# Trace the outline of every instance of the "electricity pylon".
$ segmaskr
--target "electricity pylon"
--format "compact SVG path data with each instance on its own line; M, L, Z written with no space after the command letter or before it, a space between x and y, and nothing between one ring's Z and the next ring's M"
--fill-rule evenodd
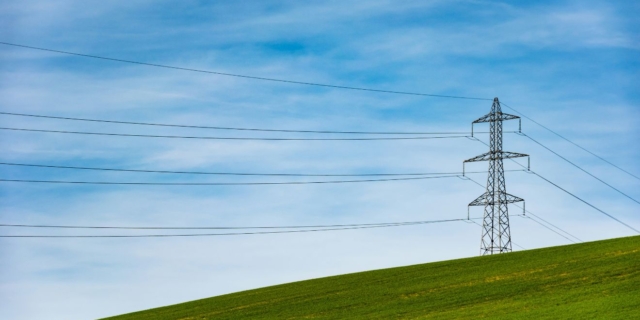
M472 137L473 135L473 125L477 123L490 122L490 151L483 154L464 161L463 165L468 162L489 161L489 166L486 192L470 203L468 206L485 206L484 210L480 254L485 255L499 253L512 252L512 247L509 222L508 203L522 202L525 200L507 193L504 174L503 159L523 157L530 157L525 154L502 151L503 129L502 122L506 120L521 119L518 116L502 113L500 103L496 96L493 101L490 113L472 122Z

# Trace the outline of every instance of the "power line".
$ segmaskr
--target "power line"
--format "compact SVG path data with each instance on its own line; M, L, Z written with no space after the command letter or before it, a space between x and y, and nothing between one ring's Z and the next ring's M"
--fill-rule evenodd
M475 100L493 100L491 99L472 97L445 95L421 93L400 91L387 90L348 86L336 85L308 82L280 79L254 76L228 73L222 72L173 66L161 64L151 63L100 56L43 48L4 42L0 42L0 44L17 47L43 51L58 53L77 56L104 60L155 67L178 70L218 75L258 80L295 84L311 86L362 91L419 96Z
M625 173L639 180L640 180L640 177L639 177L620 167L616 165L596 154L590 151L574 142L554 131L536 121L529 117L514 109L514 108L502 103L503 105L517 113L523 117L529 120L548 131L568 142L588 153L603 161Z
M532 173L561 190L577 199L609 217L614 220L635 231L638 233L640 233L638 230L619 220L611 215L600 209L583 199L570 192L540 175L533 171L529 170L523 165L512 159L511 160L515 163L527 170L525 171ZM474 138L472 139L486 145L486 143L478 139Z
M123 172L146 173L175 174L213 175L249 176L284 176L307 177L349 177L372 176L414 176L437 175L449 175L462 174L462 172L419 173L375 173L353 174L320 174L298 173L251 173L229 172L213 172L191 171L177 171L155 170L124 169L72 166L48 165L0 162L0 165L44 168L59 169L86 170ZM474 171L472 172L465 172L469 174L484 173L484 171ZM504 170L507 171L523 171L521 170Z
M421 135L444 134L449 134L453 135L460 134L468 135L471 132L385 132L363 131L341 131L319 130L301 130L279 129L246 128L234 127L206 126L175 124L141 122L137 122L113 120L95 119L42 115L7 112L0 112L3 115L52 119L103 123L150 126L171 127L201 129L228 130L243 131L274 132L297 133L341 134L355 134L378 135ZM487 132L474 132L477 133L489 133Z
M551 231L562 237L575 244L576 242L560 233L554 230L538 221L537 221L532 218L528 216L522 216L523 219L528 219Z
M266 234L300 233L313 232L319 232L343 230L365 229L376 228L395 227L402 226L428 224L461 221L465 219L450 219L448 220L440 220L424 221L412 224L397 224L385 225L367 226L321 229L297 230L277 231L255 232L220 233L180 234L157 234L135 235L0 235L0 238L154 238L177 237L192 237L215 236L251 235Z
M543 222L573 238L580 242L584 242L584 241L577 237L560 228L557 226L542 218L541 217L534 214L528 210L525 210L525 212L529 214L531 216L535 217L539 220L543 221ZM534 222L539 223L541 223L537 221L532 219ZM515 206L519 207L518 205Z
M543 219L538 216L527 210L525 210L526 212L539 219L543 221L557 229L574 238L581 242L583 242L581 239L561 229L548 221ZM514 162L521 167L525 169L526 169L526 167L513 159L509 159ZM487 145L486 143L482 141L475 138L472 140L475 140L485 145ZM483 186L474 180L470 178L467 178L470 180L474 182L481 187L483 187ZM530 140L531 138L532 137L527 136ZM548 149L548 150L553 152L552 150ZM591 204L587 203L588 204L593 207ZM600 209L595 208L599 211ZM524 133L521 134L524 135Z
M217 137L195 136L154 135L135 134L113 133L84 132L74 131L48 130L35 129L14 128L0 127L0 130L21 131L31 132L50 133L76 134L87 135L109 136L128 137L155 138L191 139L220 140L247 140L270 141L362 141L385 140L419 140L438 139L461 138L468 138L471 136L442 136L420 137L389 137L367 138L269 138L237 137Z
M467 97L408 92L384 90L343 86L286 80L233 74L179 67L148 63L83 54L37 47L23 45L4 42L0 42L0 44L11 46L59 53L92 58L136 64L166 68L198 72L253 79L308 85L345 89L400 94L452 98L480 100L492 100L487 98ZM592 152L552 130L520 112L507 104L502 103L508 108L519 114L529 120L579 148L635 178L640 180L640 178ZM259 131L290 132L323 133L343 133L366 134L415 134L413 133L373 132L354 132L298 130L278 130L262 129L240 128L216 127L207 127L211 129L242 130ZM172 125L113 121L108 121L87 119L44 116L39 117L55 118L71 120L94 121L102 122L123 123L146 125L173 126L176 127L199 127L195 126ZM13 115L32 116L38 116L14 113ZM414 133L417 134L431 134L429 133ZM11 114L13 113L2 113L5 114ZM631 199L637 202L635 199Z
M4 42L0 42L0 44L17 47L85 57L113 61L142 65L164 68L229 76L260 80L316 86L344 89L377 92L398 94L450 98L480 100L492 100L485 98L456 96L429 94L409 92L385 90L333 85L260 77L235 74L204 70L149 63L84 54L70 52L16 44ZM7 128L0 128L6 130L34 131L39 132L71 133L80 134L107 135L124 136L170 138L188 138L236 140L384 140L415 139L446 138L444 137L423 137L401 138L345 139L293 139L271 138L233 138L199 137L161 136L115 134L62 131ZM539 123L509 106L504 104L508 108L556 135L624 172L640 180L640 178L573 142L554 131ZM637 232L637 230L572 194L534 172L536 175L594 208ZM4 181L19 181L17 180L1 180ZM45 182L43 181L28 181L31 182ZM448 138L460 138L458 137L445 137ZM638 201L628 196L626 196L635 201Z
M586 201L572 193L554 183L538 174L535 172L531 171L531 173L537 176L561 190L577 199L593 208L598 211L604 214L610 218L616 221L634 231L637 233L640 233L640 231L634 228L618 219L602 210L598 208Z
M316 184L328 184L351 183L380 182L396 181L417 180L460 177L462 175L444 175L442 176L414 177L406 178L371 179L355 180L314 181L288 182L244 182L234 183L218 182L211 183L207 182L201 183L179 182L172 183L150 182L116 182L94 181L70 181L48 180L5 179L0 179L0 182L33 183L62 184L98 185L136 185L159 186L229 186L252 185L293 185Z
M0 44L10 46L30 49L57 53L84 57L112 61L178 70L212 74L258 80L270 81L295 84L325 87L341 89L375 92L397 94L420 96L476 100L493 100L489 98L485 98L458 96L444 95L410 92L387 90L335 85L307 82L280 79L252 76L211 71L158 64L106 57L45 48L24 45L5 42L0 42ZM579 148L618 169L639 180L639 177L620 167L601 157L554 131L543 125L506 104L502 104L520 115Z
M523 133L520 134L529 139L552 153L565 161L575 167L602 183L621 194L626 197L639 204L640 202L627 194L616 188L584 169L556 152L548 147L539 142L531 137Z
M196 227L171 227L149 226L140 227L118 226L108 226L64 225L46 225L24 224L0 224L0 227L33 228L71 229L110 229L133 230L214 230L226 230L249 229L297 229L320 228L350 227L371 226L400 225L422 224L430 221L410 221L408 222L396 222L380 223L358 224L344 224L322 225L310 225L288 226L261 226L239 227L222 227L218 226Z
M571 234L557 226L545 220L534 214L528 210L525 209L516 204L513 205L515 205L520 208L521 208L527 213L543 221L549 225L562 232L569 236L574 238L581 242L583 242L583 241ZM535 220L531 219L533 221L539 224L540 224L546 228L572 242L575 243L574 241L555 231ZM468 177L464 177L468 180L473 182L477 185L482 188L484 188L485 187L478 182Z

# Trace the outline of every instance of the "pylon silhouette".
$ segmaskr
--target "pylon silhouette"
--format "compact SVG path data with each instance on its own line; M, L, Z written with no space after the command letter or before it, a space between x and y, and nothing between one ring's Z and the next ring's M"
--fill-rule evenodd
M489 165L486 192L470 203L468 206L485 206L484 212L481 242L480 255L511 252L512 246L509 221L508 203L523 202L525 200L507 193L504 174L503 159L523 157L530 157L525 154L502 151L503 131L502 121L521 118L518 116L502 113L500 103L497 97L493 101L490 113L472 122L472 136L473 134L473 125L477 123L490 122L490 151L464 161L463 165L468 162L489 161Z

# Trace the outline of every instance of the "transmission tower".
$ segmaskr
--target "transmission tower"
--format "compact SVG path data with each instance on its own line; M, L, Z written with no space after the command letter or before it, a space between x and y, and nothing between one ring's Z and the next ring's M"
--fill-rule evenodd
M490 113L472 122L472 137L473 135L473 125L477 123L490 122L490 151L483 154L464 161L463 166L468 162L488 161L489 165L486 192L470 203L468 206L485 206L484 212L481 242L480 255L511 252L512 246L509 222L508 203L523 202L525 200L507 193L504 174L503 159L523 157L530 157L525 154L502 151L503 131L502 121L521 118L517 116L503 113L497 96L493 101Z

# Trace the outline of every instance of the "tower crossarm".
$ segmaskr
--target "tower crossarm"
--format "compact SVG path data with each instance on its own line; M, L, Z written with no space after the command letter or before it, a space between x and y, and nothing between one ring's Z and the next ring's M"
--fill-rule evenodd
M524 157L528 158L527 170L530 170L530 159L529 155L525 154L518 153L505 151L490 151L488 152L469 159L463 161L463 176L465 176L466 167L466 163L470 162L489 161L499 160L506 159Z
M477 156L463 161L463 163L469 162L486 161L491 160L492 158L492 153L490 152L488 152Z
M470 203L468 206L480 206L493 205L497 203L513 203L526 201L523 199L512 195L505 192L497 192L500 196L494 201L489 193L486 192L480 196Z
M491 152L492 151L485 153L469 159L468 159L463 162L470 162L487 161L497 159L503 159L523 157L529 157L529 155L525 154L518 153L505 151L501 151Z
M528 154L514 153L516 152L501 151L499 156L503 159L515 158L524 157L529 157L529 155Z
M518 116L505 113L501 111L499 102L496 97L494 100L494 106L497 106L497 108L492 108L491 112L483 116L472 122L471 129L471 136L474 137L474 124L479 123L489 122L491 123L502 122L502 121L518 119L519 121L519 127L518 132L521 132L521 118Z
M499 112L493 113L493 112L483 116L472 122L473 124L478 123L488 122L499 121L503 121L516 119L520 119L520 117L518 116L513 115L505 113Z

